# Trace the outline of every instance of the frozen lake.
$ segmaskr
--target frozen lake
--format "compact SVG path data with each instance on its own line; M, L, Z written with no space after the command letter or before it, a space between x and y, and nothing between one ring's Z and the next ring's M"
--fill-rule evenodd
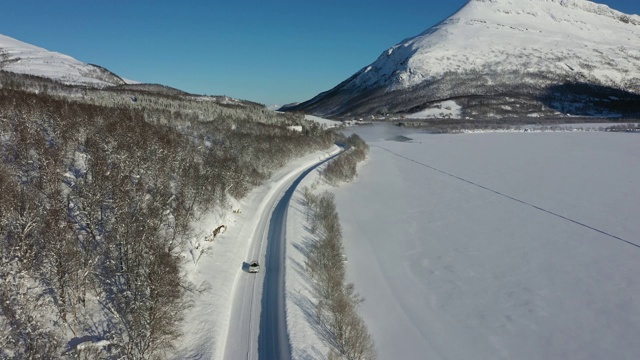
M369 158L360 168L356 182L335 189L348 259L348 276L366 300L359 309L374 336L381 359L559 359L636 359L640 353L640 255L640 180L640 134L591 132L569 133L499 133L440 135L419 134L391 126L373 126L354 129L372 146Z

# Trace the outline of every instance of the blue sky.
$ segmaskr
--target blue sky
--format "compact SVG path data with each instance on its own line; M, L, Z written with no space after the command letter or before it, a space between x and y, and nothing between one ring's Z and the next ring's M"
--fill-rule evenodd
M269 105L303 101L331 88L374 60L386 49L404 39L418 34L450 15L465 4L467 0L329 0L317 1L295 0L156 1L144 0L11 0L4 3L0 15L0 33L28 43L66 54L83 61L103 66L123 77L144 82L160 83L198 94L225 95L259 102ZM628 13L640 14L640 0L599 0L615 9Z

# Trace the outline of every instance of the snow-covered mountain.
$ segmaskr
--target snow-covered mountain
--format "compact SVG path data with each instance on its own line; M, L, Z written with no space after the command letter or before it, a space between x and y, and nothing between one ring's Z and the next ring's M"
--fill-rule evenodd
M42 48L22 42L13 38L0 34L0 70L49 78L66 84L95 86L100 87L125 84L126 81L108 70L99 66L85 63L63 54L52 52Z
M385 113L398 114L426 113L458 116L517 115L536 113L551 114L559 112L608 112L620 105L624 108L637 101L640 93L640 16L626 14L586 0L472 0L447 19L415 37L407 39L383 52L377 60L334 88L302 104L288 108L324 116L356 116ZM606 102L623 101L615 106Z

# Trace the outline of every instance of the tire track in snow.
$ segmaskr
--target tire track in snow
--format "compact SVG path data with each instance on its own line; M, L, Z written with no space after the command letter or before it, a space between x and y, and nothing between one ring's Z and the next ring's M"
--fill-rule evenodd
M492 189L472 181L447 172L397 153L383 147L375 145L370 145L371 147L375 147L385 151L395 156L409 161L432 170L482 189L516 202L526 205L535 209L546 213L591 230L616 240L620 241L640 249L640 245L586 224L562 215L527 202Z

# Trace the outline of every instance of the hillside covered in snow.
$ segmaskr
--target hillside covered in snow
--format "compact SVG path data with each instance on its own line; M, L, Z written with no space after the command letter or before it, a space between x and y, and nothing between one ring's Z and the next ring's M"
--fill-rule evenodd
M126 84L126 81L103 67L82 62L67 55L47 50L0 34L0 70L43 77L71 85L84 85L101 87Z
M318 115L339 117L394 114L409 115L426 111L434 117L461 117L576 114L585 115L620 115L637 114L640 89L640 16L626 14L586 0L472 0L447 19L416 36L405 40L383 52L378 59L332 89L308 101L285 109L300 110ZM444 101L456 102L453 107Z
M226 214L243 215L252 211L238 205L254 189L270 182L271 176L307 154L313 161L336 142L336 135L305 119L299 114L285 114L267 110L263 105L222 96L197 96L157 84L125 84L114 77L95 77L99 68L1 36L2 64L0 75L0 280L0 359L126 358L130 359L171 358L174 351L184 349L181 333L203 322L185 323L188 309L216 309L207 319L206 347L189 347L190 351L205 353L209 347L223 352L225 338L215 331L227 327L229 295L242 266L225 267L232 281L214 282L204 263L238 264L245 260L243 238L231 238L227 245L236 251L226 253L229 263L209 254L220 229L235 231Z

